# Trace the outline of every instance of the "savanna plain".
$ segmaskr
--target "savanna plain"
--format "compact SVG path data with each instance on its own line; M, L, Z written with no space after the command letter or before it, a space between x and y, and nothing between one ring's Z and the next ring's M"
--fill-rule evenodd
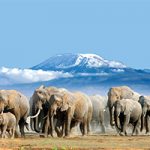
M5 139L1 139L0 142L0 150L33 150L74 150L102 150L100 149L107 150L111 150L115 149L120 150L122 149L127 150L139 149L137 150L146 149L150 149L150 136L146 135L132 136L125 136L123 137L116 134L101 134L103 135L97 134L93 134L86 136L72 136L68 138L56 138L58 137L53 138L49 137L50 138L43 138L36 134L32 133L28 133L25 138Z

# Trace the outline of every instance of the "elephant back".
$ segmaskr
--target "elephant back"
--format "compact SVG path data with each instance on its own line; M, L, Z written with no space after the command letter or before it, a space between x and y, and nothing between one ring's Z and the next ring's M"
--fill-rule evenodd
M26 96L25 96L21 93L15 90L1 90L0 93L1 97L3 97L3 101L4 100L6 104L8 109L10 110L17 111L19 114L20 112L20 117L24 116L25 114L29 114L30 106L29 107L29 102Z

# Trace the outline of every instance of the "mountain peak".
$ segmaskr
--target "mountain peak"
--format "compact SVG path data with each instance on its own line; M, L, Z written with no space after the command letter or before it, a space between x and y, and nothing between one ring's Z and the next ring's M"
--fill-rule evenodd
M123 64L117 61L110 61L105 59L98 55L94 54L79 54L80 57L88 59L87 60L87 66L90 67L103 67L118 68L125 68L127 67Z
M105 68L103 67L110 68L125 68L127 67L123 64L117 61L110 61L105 59L98 55L94 54L60 54L51 57L45 61L31 68L37 70L37 69L48 70L62 70L72 68L78 67L87 68Z

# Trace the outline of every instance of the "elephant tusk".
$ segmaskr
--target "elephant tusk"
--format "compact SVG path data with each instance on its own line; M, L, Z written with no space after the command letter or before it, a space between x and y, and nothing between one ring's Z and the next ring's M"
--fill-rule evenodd
M34 118L35 118L39 115L41 110L39 109L36 115L32 116L28 116L33 119Z

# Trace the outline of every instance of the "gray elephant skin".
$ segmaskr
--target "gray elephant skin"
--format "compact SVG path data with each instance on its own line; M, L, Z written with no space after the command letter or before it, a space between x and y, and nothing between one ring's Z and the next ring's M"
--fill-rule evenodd
M45 133L45 137L46 136L50 133L52 136L51 129L51 123L50 123L48 115L50 115L51 100L53 98L51 98L54 93L59 93L57 92L65 90L63 89L59 89L55 87L46 87L42 85L43 86L41 86L35 90L32 96L30 101L31 111L31 115L33 115L36 117L32 117L30 122L31 124L31 129L37 132L40 132ZM58 135L59 137L60 135L60 134L57 129L63 124L62 119L62 113L60 116L58 112L57 115L54 115L54 121L57 127L55 128Z
M135 92L130 88L126 86L121 86L119 87L113 87L109 89L108 96L108 104L107 104L109 109L110 117L110 125L113 126L114 124L114 117L113 119L114 110L113 106L115 102L115 101L125 99L132 99L136 101L138 101L140 96L141 95Z
M6 135L6 131L8 131L9 135L10 133L11 138L15 138L14 137L16 126L16 118L12 113L8 112L6 113L4 113L0 114L0 122L2 138L6 138L7 136Z
M139 104L140 103L131 99L123 99L120 101L116 101L114 105L114 116L116 127L121 131L120 135L127 135L127 131L126 133L127 127L129 124L130 123L132 124L134 128L133 129L132 135L136 132L137 135L139 132L140 127L141 123L141 119L142 111L141 105Z
M105 104L105 98L99 95L92 95L94 96L90 96L91 101L93 106L93 111L91 125L93 128L95 125L96 124L100 124L102 132L103 133L105 133L105 129L104 120L105 122L104 118Z
M150 126L149 128L150 125L149 120L150 122L149 118L150 120L150 97L146 96L140 96L139 101L140 105L141 103L142 109L142 121L141 132L143 129L145 124L146 132L146 134L150 132Z
M82 133L82 135L85 135L90 132L90 124L92 116L92 112L93 110L91 101L89 97L83 93L79 92L76 92L72 93L66 90L62 92L54 94L53 99L54 97L53 102L51 106L51 114L50 118L52 127L52 129L54 129L53 124L53 114L57 114L56 113L58 109L62 112L66 112L65 119L65 135L66 137L70 136L70 132L71 128L75 126L79 123L80 123L80 129Z
M19 134L17 130L17 129L19 123L20 133L21 131L21 136L25 136L24 129L25 124L26 126L26 120L29 114L30 108L28 99L21 93L15 90L0 90L0 113L5 112L10 112L15 115L16 119L16 136L18 136L18 134Z

